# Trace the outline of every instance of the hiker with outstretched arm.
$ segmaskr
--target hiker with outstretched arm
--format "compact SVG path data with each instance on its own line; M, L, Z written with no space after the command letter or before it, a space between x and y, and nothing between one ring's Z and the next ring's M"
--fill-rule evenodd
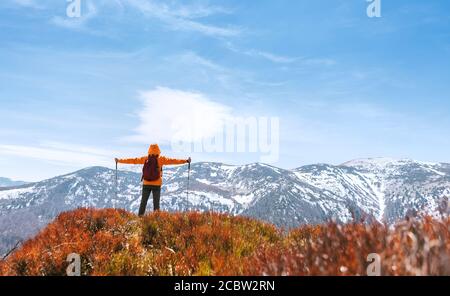
M161 155L160 147L156 144L151 144L148 152L148 156L138 158L122 159L115 159L116 163L129 164L144 164L142 179L143 183L142 196L139 212L139 216L143 216L145 212L148 200L151 193L153 193L154 212L160 209L160 196L162 183L163 167L165 165L177 165L191 162L191 158L186 159L188 160L169 158Z

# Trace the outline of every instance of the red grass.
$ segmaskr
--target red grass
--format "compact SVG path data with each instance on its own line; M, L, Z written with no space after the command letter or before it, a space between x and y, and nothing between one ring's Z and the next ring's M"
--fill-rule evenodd
M325 225L314 228L306 227L293 231L282 246L264 246L245 265L245 275L367 275L367 268L372 261L369 262L367 256L372 253L380 254L381 275L450 275L450 218L440 222L426 217L423 221L413 221L401 223L390 229L383 225L375 224L371 225L355 224L340 225L332 224Z
M4 261L0 261L0 275L66 275L66 258L71 252L81 255L83 275L366 275L368 253L378 253L381 258L381 274L386 275L450 275L450 219L434 220L430 218L398 224L391 229L379 224L366 225L362 224L304 226L284 234L273 226L251 219L212 213L181 213L171 214L164 212L153 213L141 218L122 210L108 209L104 210L81 209L59 215L56 220Z

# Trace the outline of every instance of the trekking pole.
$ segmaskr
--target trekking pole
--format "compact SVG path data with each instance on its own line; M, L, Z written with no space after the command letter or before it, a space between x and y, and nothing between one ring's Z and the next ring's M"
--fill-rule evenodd
M187 211L189 210L189 206L188 202L189 198L189 191L190 175L190 168L191 164L189 161L188 166L188 175L187 186L187 190L186 207Z
M116 186L114 187L116 187L115 190L116 200L118 196L118 162L116 161L115 179Z

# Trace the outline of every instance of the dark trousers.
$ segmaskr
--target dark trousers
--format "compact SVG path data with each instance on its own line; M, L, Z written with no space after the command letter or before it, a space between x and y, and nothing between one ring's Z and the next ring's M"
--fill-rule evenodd
M160 209L160 201L161 187L159 186L143 185L141 202L139 210L139 216L143 216L146 210L146 208L150 194L153 193L153 199L154 211L156 211Z

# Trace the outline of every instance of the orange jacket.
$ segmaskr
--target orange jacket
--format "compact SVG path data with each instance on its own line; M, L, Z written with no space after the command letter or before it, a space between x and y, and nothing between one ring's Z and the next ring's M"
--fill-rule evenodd
M164 165L173 165L184 164L188 162L187 160L176 159L160 156L160 150L158 145L154 144L149 147L148 155L158 155L158 164L160 168L161 172L161 176L158 180L152 181L148 181L144 180L143 185L162 186L162 179L163 171L162 169ZM148 158L148 156L142 156L144 157L125 159L119 159L117 163L130 164L144 164Z

